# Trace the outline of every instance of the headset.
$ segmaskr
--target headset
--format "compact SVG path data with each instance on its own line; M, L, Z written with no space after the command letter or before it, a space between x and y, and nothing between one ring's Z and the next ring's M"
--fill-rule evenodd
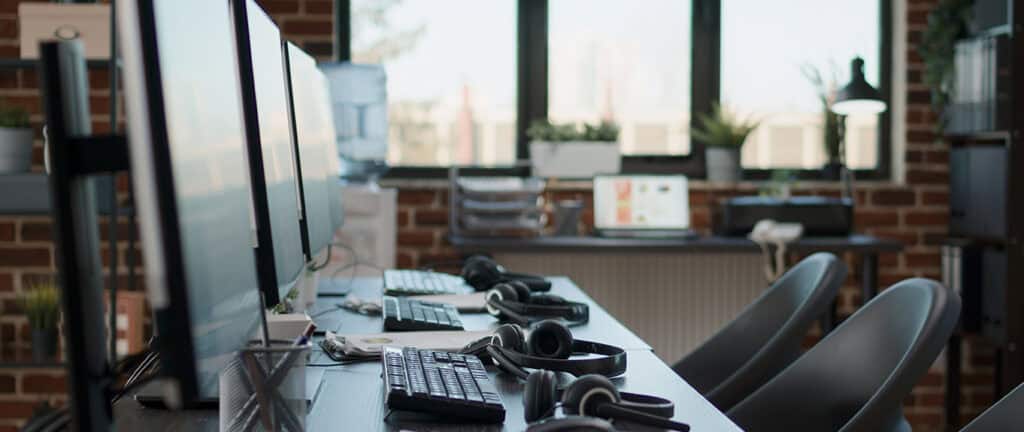
M591 374L579 377L564 389L559 389L556 373L549 370L536 370L527 377L523 396L524 416L527 423L535 423L529 430L538 431L587 430L615 430L608 424L593 420L621 420L643 425L683 432L689 431L689 425L670 420L674 413L674 404L669 400L649 395L619 392L613 383L605 376ZM568 417L551 419L559 405ZM543 419L549 419L536 424Z
M589 306L585 303L569 301L559 296L547 293L532 293L525 283L518 280L496 284L485 295L486 302L485 307L488 312L503 322L510 322L523 326L528 326L541 320L552 319L564 320L565 324L571 326L586 324L589 319Z
M594 374L610 377L622 375L626 371L627 361L626 351L616 346L583 340L574 340L570 331L563 323L553 320L544 320L532 326L528 337L525 337L522 327L514 324L505 324L497 328L493 334L472 343L463 348L459 353L477 355L483 362L489 359L502 370L525 380L530 375L524 368L565 372L575 376ZM572 354L592 354L586 358L572 359Z
M549 291L552 284L542 276L529 274L508 272L491 258L483 255L473 255L465 260L461 274L466 283L473 287L478 291L484 291L499 283L518 281L524 283L532 291Z

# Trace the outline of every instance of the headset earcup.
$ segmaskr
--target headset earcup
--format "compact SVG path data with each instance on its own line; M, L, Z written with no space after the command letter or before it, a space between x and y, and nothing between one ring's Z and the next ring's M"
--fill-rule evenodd
M522 328L514 324L505 324L498 327L494 333L494 344L506 349L522 353L525 352L525 340Z
M527 378L524 391L523 403L524 405L524 418L528 423L538 421L550 413L556 405L557 377L554 372L546 370L534 370Z
M562 297L557 295L545 293L535 293L530 296L530 303L535 305L552 306L560 306L567 305L568 301Z
M500 280L500 272L495 262L489 258L481 255L474 255L467 259L463 267L462 276L466 283L478 290L485 290L489 288Z
M562 399L562 407L566 414L574 414L588 416L596 416L597 406L603 403L618 403L621 398L613 383L606 377L594 374L589 374L580 377L571 383L568 388L564 391Z
M519 296L519 292L515 287L510 284L504 283L500 283L493 286L485 295L485 308L490 315L501 318L502 312L491 304L491 302L498 301L518 302L523 300Z
M511 280L513 281L507 281L498 285L506 285L510 287L515 290L517 298L519 302L532 302L532 293L528 286L524 283L520 281Z
M535 325L532 329L527 340L528 353L535 356L547 358L566 359L572 354L573 337L569 329L559 322L552 320L544 320Z

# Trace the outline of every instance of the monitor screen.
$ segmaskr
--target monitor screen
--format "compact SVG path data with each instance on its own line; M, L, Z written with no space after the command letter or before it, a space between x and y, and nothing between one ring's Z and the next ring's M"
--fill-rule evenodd
M251 84L250 97L243 98L243 103L253 105L245 107L251 133L257 132L249 144L252 169L263 173L259 176L253 175L254 193L263 197L255 196L257 220L268 220L268 230L258 226L260 243L258 256L261 274L265 265L274 270L265 276L274 280L260 282L271 287L266 294L268 306L278 303L291 288L304 263L299 219L300 214L293 148L289 128L288 105L280 31L268 15L252 0L239 1L235 15L238 20L240 61L243 86Z
M687 178L680 175L616 175L614 176L596 176L594 180L594 207L595 229L689 229L690 219Z
M123 61L133 178L146 270L148 296L155 313L163 373L174 378L171 393L186 400L216 396L219 371L256 332L259 321L259 296L251 231L253 216L236 51L228 0L132 0L119 3L118 14Z
M331 196L336 189L337 171L328 173L337 163L337 153L329 157L331 149L336 148L335 135L330 109L325 78L317 68L315 59L293 44L287 43L287 50L292 101L292 112L295 129L294 134L298 156L298 171L301 177L304 217L310 256L315 256L330 244L334 234L331 201L340 198Z

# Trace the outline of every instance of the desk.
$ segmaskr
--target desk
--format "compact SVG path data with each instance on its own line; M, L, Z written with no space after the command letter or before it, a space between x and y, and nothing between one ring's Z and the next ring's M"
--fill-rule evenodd
M586 340L597 340L627 349L651 350L651 346L641 339L617 320L566 277L551 277L552 293L570 300L589 304L590 321L586 324L572 328L574 336ZM320 297L314 310L310 313L319 329L343 333L365 334L383 332L382 321L379 316L366 316L338 308L337 304L344 300L339 297ZM380 298L383 288L383 280L379 277L353 278L352 295L365 299ZM486 330L496 328L499 324L495 318L485 313L472 313L461 312L462 320L466 331ZM337 283L348 283L348 279L340 279Z
M451 236L448 241L463 253L494 253L511 254L548 253L620 254L627 253L662 253L683 254L706 253L761 253L758 245L744 237L705 236L679 239L635 238L606 238L590 236L518 238L479 238ZM863 301L871 300L878 292L878 254L901 252L904 245L897 241L856 234L846 237L806 237L787 245L787 251L799 254L807 254L821 251L839 254L849 252L861 255L860 278ZM830 331L836 325L834 305L822 322L825 332Z
M520 431L525 428L522 411L522 383L491 368L490 374L501 394L507 413L504 425L479 425L447 423L437 418L406 412L395 412L385 421L386 412L383 402L383 389L380 363L364 363L326 368L319 392L307 418L307 430L397 431L401 430ZM629 346L627 374L615 380L622 390L655 394L676 402L676 419L691 424L694 431L737 431L741 430L655 356L648 345L617 321L566 278L552 278L554 292L590 304L591 318L588 324L573 329L576 336ZM173 412L144 409L128 397L116 404L114 411L118 430L143 430L150 432L187 430L194 431L216 431L218 427L218 412L211 410ZM365 329L371 332L380 332L381 319L344 312L339 314L337 324L346 329ZM493 319L483 315L466 315L463 323L469 328L481 329L493 326ZM368 280L357 279L354 289L365 293L379 292L380 286ZM318 300L318 304L329 307L339 299L326 297ZM320 353L313 356L320 358L324 355Z

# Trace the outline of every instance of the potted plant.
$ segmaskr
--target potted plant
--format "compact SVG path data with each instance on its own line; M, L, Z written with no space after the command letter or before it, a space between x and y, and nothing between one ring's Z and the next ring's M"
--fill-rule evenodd
M700 113L697 118L699 127L691 130L692 137L704 143L706 147L707 180L719 182L734 182L740 180L742 173L740 163L740 151L750 133L757 128L758 123L739 119L725 112L721 105L715 103L710 114Z
M530 140L530 157L535 176L542 177L571 178L590 178L597 174L618 173L620 168L620 152L618 142L619 127L612 122L603 122L597 124L584 124L581 131L575 124L553 124L545 120L533 121L526 133Z
M951 94L955 89L955 46L957 41L966 34L973 3L973 0L941 0L930 12L927 21L927 25L922 33L918 51L924 63L922 78L930 90L932 108L940 115L940 119L936 124L936 130L940 135L944 130L947 120L944 111L951 98Z
M826 82L821 73L816 67L807 64L803 68L803 73L815 88L817 95L822 106L823 124L823 150L826 157L826 161L822 168L822 179L835 181L839 180L843 165L844 149L843 125L844 119L832 110L835 97L837 79L835 75L834 70L830 82Z
M54 359L57 353L58 337L58 324L60 317L60 304L58 287L52 283L41 283L31 287L20 295L18 300L21 307L28 319L31 330L31 344L33 360L37 362Z
M0 104L0 174L22 173L30 171L32 156L32 148L34 135L29 123L29 117L27 111L19 107L13 107Z

